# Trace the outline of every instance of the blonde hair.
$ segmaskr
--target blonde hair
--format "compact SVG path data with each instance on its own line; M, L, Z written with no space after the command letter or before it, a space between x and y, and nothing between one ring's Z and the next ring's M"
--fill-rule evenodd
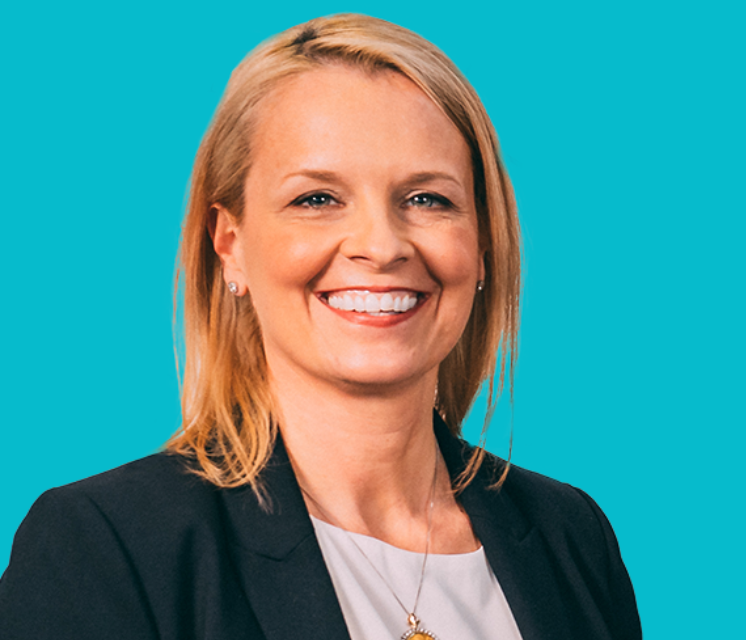
M479 97L452 62L434 45L407 29L363 15L345 14L313 20L285 31L252 51L236 68L196 155L182 237L177 285L183 281L186 358L182 394L182 426L166 445L171 451L196 457L198 473L220 487L248 485L260 493L260 473L270 457L277 432L260 327L249 295L237 298L227 290L208 230L214 205L221 205L240 221L243 211L243 190L252 155L252 135L258 105L282 80L326 64L343 63L370 71L393 70L413 81L455 123L471 149L480 242L485 251L486 274L484 291L477 295L464 334L439 367L436 408L455 435L484 380L489 379L488 409L480 444L457 483L461 488L473 478L484 456L483 444L488 422L509 370L511 396L518 333L521 261L519 227L513 191L499 154L497 137Z

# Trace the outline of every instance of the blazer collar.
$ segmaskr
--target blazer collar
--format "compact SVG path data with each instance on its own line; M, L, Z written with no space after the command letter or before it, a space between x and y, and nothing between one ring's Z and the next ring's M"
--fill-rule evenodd
M268 640L285 640L290 637L331 640L351 640L305 504L289 460L282 438L278 436L273 454L262 475L269 508L261 506L249 487L222 492L229 539L234 556L235 564L244 592Z
M243 589L268 640L283 640L288 637L331 640L351 640L304 501L282 440L279 436L274 452L262 475L272 509L263 509L249 487L219 492L224 505L228 534ZM510 480L499 490L491 489L502 461L489 456L474 479L459 496L509 604L524 640L541 640L570 637L570 627L547 549L539 533L524 516L510 495ZM473 449L452 434L438 414L434 412L434 429L451 477L455 478L462 472Z

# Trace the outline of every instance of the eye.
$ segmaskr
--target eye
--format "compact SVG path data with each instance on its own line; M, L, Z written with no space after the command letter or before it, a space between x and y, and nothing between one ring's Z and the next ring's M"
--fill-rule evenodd
M420 193L412 196L408 199L407 203L412 205L412 206L424 208L442 208L451 207L452 203L447 198L430 193Z
M308 194L304 195L297 199L291 203L295 206L314 208L320 208L338 203L330 194L321 192L316 193Z

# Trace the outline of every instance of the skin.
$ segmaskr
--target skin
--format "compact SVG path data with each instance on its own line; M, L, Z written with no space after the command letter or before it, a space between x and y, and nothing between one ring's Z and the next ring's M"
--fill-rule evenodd
M423 552L434 467L439 467L431 552L456 554L478 548L468 520L451 494L446 468L437 450L432 429L432 409L438 366L458 341L471 312L477 281L484 277L484 261L479 242L469 148L457 128L411 80L392 71L370 73L337 64L308 72L282 83L262 102L245 189L245 208L240 222L218 205L212 231L215 249L222 260L225 280L238 283L240 296L250 292L259 319L281 428L299 483L314 499L305 498L311 514L349 530L373 536L406 549ZM348 292L417 296L417 306L404 314L369 315L331 308L328 296Z

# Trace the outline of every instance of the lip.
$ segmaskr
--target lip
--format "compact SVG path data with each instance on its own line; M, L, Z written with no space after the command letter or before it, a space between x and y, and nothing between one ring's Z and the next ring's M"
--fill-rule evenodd
M322 296L327 297L332 294L345 291L364 293L382 293L398 291L417 294L419 298L422 294L424 296L428 295L426 292L409 287L395 286L349 286L332 289L324 289L326 290L316 292L316 296Z
M358 286L351 286L326 290L314 293L326 309L333 312L342 318L354 324L373 327L388 327L400 324L412 318L426 304L430 297L430 293L407 287ZM407 311L378 316L374 316L367 313L337 309L328 304L328 296L341 292L346 292L363 294L368 293L379 294L397 292L417 295L417 304Z

